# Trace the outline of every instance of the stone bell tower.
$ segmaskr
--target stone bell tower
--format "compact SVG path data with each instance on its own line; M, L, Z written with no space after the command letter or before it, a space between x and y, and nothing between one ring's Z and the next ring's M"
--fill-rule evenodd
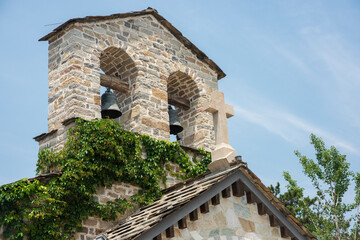
M218 80L225 76L222 70L173 26L153 9L149 8L142 11L119 14L71 19L55 29L39 41L49 41L49 61L48 128L48 132L34 138L40 143L40 148L47 147L59 149L63 146L66 136L66 131L73 123L73 119L78 118L89 120L96 118L101 118L101 107L100 86L109 87L115 92L122 115L119 120L120 124L127 130L149 135L157 139L170 140L169 126L168 103L179 109L179 115L180 123L184 129L178 136L180 144L189 147L202 147L208 150L215 149L215 136L213 114L205 109L205 105L210 99L211 93L218 89Z

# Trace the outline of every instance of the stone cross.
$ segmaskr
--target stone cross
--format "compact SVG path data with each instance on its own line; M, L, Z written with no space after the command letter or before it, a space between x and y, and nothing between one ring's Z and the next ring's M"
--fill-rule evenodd
M216 171L222 169L227 168L231 165L229 163L233 161L237 152L230 146L229 141L227 122L227 118L231 118L234 114L234 110L231 105L225 104L224 94L217 90L212 92L210 101L204 105L205 110L213 114L214 123L215 131L216 147L212 152L212 162L209 166L210 171Z

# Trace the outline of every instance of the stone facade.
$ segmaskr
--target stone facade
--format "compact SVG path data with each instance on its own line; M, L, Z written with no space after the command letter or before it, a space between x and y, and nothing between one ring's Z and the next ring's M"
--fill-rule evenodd
M188 214L186 217L187 219L187 228L181 230L175 223L174 231L175 237L171 238L167 238L165 232L162 233L162 239L181 240L253 240L271 240L292 239L290 238L281 238L280 227L270 227L269 215L259 215L256 203L248 204L246 200L246 196L240 197L233 197L225 198L220 197L220 205L211 205L211 201L209 201L209 213L201 213L198 210L198 220L191 221Z
M124 129L151 136L157 139L170 140L169 127L168 102L180 109L179 116L180 122L184 129L179 135L179 144L189 147L186 151L192 155L191 147L201 147L208 151L215 147L215 140L212 114L204 111L203 107L208 100L211 93L218 89L217 81L219 76L207 63L201 60L153 16L147 15L83 23L76 22L60 32L47 39L49 43L49 60L48 133L34 138L39 142L40 150L48 147L58 152L64 145L68 129L74 125L73 119L80 118L87 120L101 117L101 107L100 86L111 87L102 83L101 74L119 79L129 87L126 91L114 90L122 115L118 120ZM119 198L128 198L138 191L139 187L119 182L111 186L99 187L96 198L101 204ZM113 224L95 217L91 217L82 223L84 227L82 232L77 233L76 239L91 239L98 234ZM164 187L170 187L180 181L169 174L167 183ZM173 98L181 99L190 105L186 107L174 103ZM176 172L177 166L171 165L172 170Z
M184 130L180 135L180 144L192 147L202 147L209 151L214 148L214 134L212 114L203 110L204 103L208 101L211 92L218 89L218 75L208 64L201 60L187 47L182 43L152 15L145 15L125 18L99 21L88 23L73 23L64 30L49 38L49 69L48 132L63 128L62 121L71 118L81 118L88 120L95 118L100 118L100 101L101 71L106 75L116 77L127 83L129 88L125 94L115 91L122 114L119 121L125 129L149 135L155 138L169 140L169 127L168 104L172 98L179 98L188 102L190 107L185 109L182 105L175 106L181 109L179 116ZM48 139L54 146L64 139L58 132L55 140Z
M109 201L113 201L117 198L123 198L130 199L131 196L137 193L140 188L136 186L128 184L125 184L121 182L117 182L110 186L99 187L97 191L97 195L95 197L99 203L105 204ZM97 217L90 217L82 222L83 228L81 232L76 233L75 239L80 240L87 240L94 239L95 236L103 232L114 224L113 222L109 222L101 220L101 218ZM135 211L133 210L128 210L125 214L118 218L120 219Z
M50 148L55 151L58 151L63 148L67 138L67 133L69 129L75 125L74 119L69 119L69 120L62 123L61 127L50 132L46 134L42 134L34 138L35 140L39 142L39 151L46 148Z
M138 186L121 182L117 182L110 186L109 185L97 188L97 193L95 197L98 202L105 205L108 201L113 201L118 198L123 198L128 199L135 194L137 194L140 189ZM95 236L103 232L108 228L115 225L118 222L109 222L101 220L101 218L97 217L89 217L89 219L83 221L83 230L75 234L75 239L80 240L87 240L94 239ZM181 182L182 180L178 179L172 175L167 170L167 177L166 186L162 184L161 185L163 189L170 187L176 184ZM184 149L191 158L195 157L199 158L199 152L189 148ZM129 210L117 219L120 220L137 210L137 207ZM175 164L170 164L171 171L177 172L181 169Z
M180 230L176 223L174 229L175 236L172 238L167 238L165 232L162 233L162 239L181 240L262 240L277 240L286 239L290 240L290 238L281 238L280 227L271 227L268 214L259 215L256 203L248 204L245 196L241 197L232 196L228 198L224 198L220 196L220 204L213 206L209 200L209 212L205 213L198 212L198 220L191 221L189 215L186 216L187 228ZM138 187L120 183L99 188L97 197L100 203L106 203L106 201L114 199L120 196L128 198L137 193ZM80 240L92 240L97 235L103 232L109 227L114 226L114 222L107 222L95 217L89 217L88 220L83 221L83 230L75 235L75 239ZM122 216L123 217L135 211L133 209ZM3 239L1 234L2 229L0 226L0 239Z

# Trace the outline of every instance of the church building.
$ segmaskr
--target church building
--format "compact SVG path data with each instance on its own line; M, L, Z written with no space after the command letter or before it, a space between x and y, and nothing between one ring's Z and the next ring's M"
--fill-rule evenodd
M196 177L183 181L169 175L161 197L151 204L127 213L115 221L108 222L96 217L90 217L82 222L83 230L76 233L75 239L120 240L126 239L147 240L181 240L200 240L204 239L217 240L246 240L261 239L274 240L287 239L295 240L316 239L264 185L230 145L226 120L234 115L233 107L225 103L224 94L218 90L218 82L226 76L219 66L154 9L150 8L143 11L70 19L39 40L48 42L48 74L49 87L48 100L48 132L34 138L39 144L40 149L49 148L55 151L62 149L65 144L68 130L76 124L74 120L79 118L86 120L99 119L107 117L114 118L126 130L140 134L145 134L155 139L170 141L170 134L175 135L180 146L190 155L199 154L197 149L202 148L213 155L208 171ZM139 190L138 186L126 183L118 182L110 186L98 187L97 198L101 204L120 198L129 198ZM101 95L101 87L107 88L105 93Z

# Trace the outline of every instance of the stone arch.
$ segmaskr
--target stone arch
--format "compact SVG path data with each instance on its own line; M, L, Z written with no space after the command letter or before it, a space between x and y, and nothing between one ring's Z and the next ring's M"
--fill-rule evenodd
M168 100L172 97L182 98L183 99L189 101L190 104L201 95L199 95L200 91L199 88L194 79L190 76L184 72L180 71L176 71L169 75L167 84ZM177 107L183 108L185 107L178 106Z
M200 87L196 82L194 77L179 70L174 72L169 75L167 83L168 103L174 106L180 110L178 115L179 117L180 123L184 129L181 133L178 134L179 140L179 144L187 146L194 146L193 143L194 137L196 130L197 117L197 113L200 107L199 105L200 93Z
M117 77L126 82L130 82L131 79L136 78L137 72L135 64L131 57L127 53L127 52L122 49L115 47L109 47L101 52L100 57L100 67L103 72L107 75Z
M117 101L121 111L122 111L122 115L120 118L120 122L126 130L129 128L129 116L131 112L132 104L132 87L138 75L138 70L135 63L128 53L123 49L117 47L111 46L101 51L99 58L99 65L100 69L104 72L104 75L112 77L113 78L108 78L107 77L108 81L103 81L104 77L100 75L100 85L112 88L117 97Z

